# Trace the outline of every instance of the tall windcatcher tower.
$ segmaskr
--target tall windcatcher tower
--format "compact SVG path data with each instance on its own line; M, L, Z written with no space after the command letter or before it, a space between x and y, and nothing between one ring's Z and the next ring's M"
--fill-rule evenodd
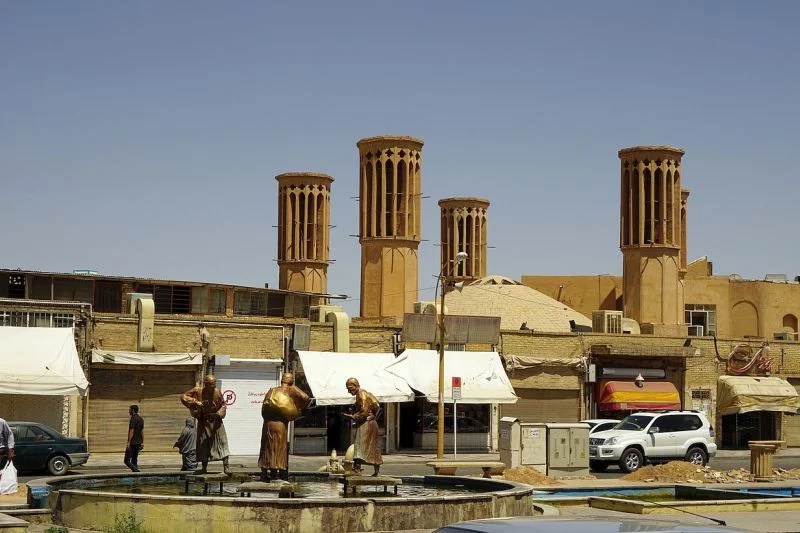
M421 234L420 215L421 163L423 141L409 136L379 136L361 139L358 143L360 184L359 237L361 248L361 296L360 315L366 318L395 317L400 320L405 312L411 312L418 295L418 248Z
M620 150L618 154L621 161L621 178L620 247L623 254L623 291L625 316L632 318L643 324L643 332L666 335L687 335L684 319L684 289L685 261L681 249L685 239L683 197L689 193L681 189L681 159L684 153L682 149L665 146L638 146Z
M334 179L327 174L307 172L283 173L275 177L278 183L278 245L279 289L323 293L327 293L327 269L329 262L330 210L330 186Z
M441 272L450 276L456 282L469 282L486 276L487 268L487 211L490 204L488 200L478 198L462 197L442 199L438 202L441 212L441 255L440 262ZM458 252L467 252L467 259L458 265L454 260Z

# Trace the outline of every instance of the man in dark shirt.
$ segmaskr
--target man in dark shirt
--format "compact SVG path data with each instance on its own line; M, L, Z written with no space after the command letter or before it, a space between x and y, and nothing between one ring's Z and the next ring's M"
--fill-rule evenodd
M124 459L125 465L135 472L139 472L138 459L138 455L143 446L143 433L144 423L143 419L138 413L139 409L138 405L130 405L129 410L130 420Z

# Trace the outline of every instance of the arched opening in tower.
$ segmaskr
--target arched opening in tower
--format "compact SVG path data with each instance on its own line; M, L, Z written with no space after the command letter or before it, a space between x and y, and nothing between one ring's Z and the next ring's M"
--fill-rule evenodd
M394 166L392 161L389 158L386 162L385 171L386 176L385 197L385 206L384 213L385 221L384 225L385 231L385 236L395 236L395 226L393 221L396 211L396 204Z
M631 196L632 218L631 222L633 231L632 232L632 244L636 245L640 243L640 211L639 207L640 185L639 172L637 168L633 170L631 189L632 193Z
M652 182L652 176L649 168L645 168L643 173L644 177L644 244L653 244L653 215Z
M406 236L407 224L407 189L406 191L407 181L406 177L407 169L405 161L401 159L398 163L397 168L397 193L399 197L398 200L398 221L397 234L404 236Z

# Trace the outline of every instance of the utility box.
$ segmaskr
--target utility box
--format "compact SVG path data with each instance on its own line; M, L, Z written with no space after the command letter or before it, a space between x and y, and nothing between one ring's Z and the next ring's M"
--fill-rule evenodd
M500 461L504 463L507 468L512 468L520 465L520 454L521 448L520 443L519 420L514 417L501 417L499 424L499 442L498 442L500 457Z
M546 474L547 450L547 426L542 423L523 423L513 417L503 417L500 421L500 437L499 441L500 459L508 468L520 466L528 466Z
M588 454L589 442L589 424L577 423L550 423L545 425L547 432L547 475L552 477L581 476L589 474L589 459Z

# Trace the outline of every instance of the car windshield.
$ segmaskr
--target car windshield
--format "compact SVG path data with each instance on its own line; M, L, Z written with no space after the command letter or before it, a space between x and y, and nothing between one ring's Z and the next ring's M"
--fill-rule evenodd
M646 415L629 415L612 429L623 430L642 431L651 421L655 417Z

